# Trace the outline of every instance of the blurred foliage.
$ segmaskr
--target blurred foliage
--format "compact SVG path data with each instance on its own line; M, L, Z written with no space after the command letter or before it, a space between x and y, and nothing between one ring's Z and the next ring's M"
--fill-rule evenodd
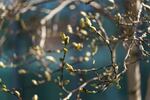
M91 0L70 0L44 1L40 0L35 2L32 0L23 1L25 0L14 0L14 2L9 5L2 2L0 4L0 51L1 55L0 62L0 68L5 68L8 66L16 69L18 75L24 77L28 76L29 81L25 82L27 85L31 83L33 88L44 84L57 85L55 87L60 89L59 98L66 100L73 98L80 100L82 99L82 94L94 94L103 92L111 86L115 86L119 89L121 88L120 84L121 76L127 71L126 65L135 62L130 57L131 53L133 55L132 51L136 51L132 48L134 44L137 49L136 53L134 55L140 57L135 60L147 60L150 54L149 27L149 12L148 12L150 8L147 4L143 2L137 16L137 19L132 19L130 13L125 11L121 5L120 1L116 0L95 1ZM8 89L1 79L0 83L1 91L14 95L20 100L24 99L21 94L24 90L14 89ZM127 49L124 53L123 61L121 63L118 63L118 59L116 54L118 45L121 45L122 49ZM41 97L35 93L32 98L32 100L37 100ZM104 55L101 60L100 57L95 58L98 55ZM103 48L106 52L100 52ZM130 33L132 29L134 32ZM105 58L107 61L103 62ZM130 45L126 44L130 43Z

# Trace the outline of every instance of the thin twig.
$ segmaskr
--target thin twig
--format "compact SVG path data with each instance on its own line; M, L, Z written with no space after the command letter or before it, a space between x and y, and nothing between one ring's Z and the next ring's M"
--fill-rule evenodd
M69 4L77 0L64 0L66 1L62 2L59 6L54 9L46 16L41 20L41 24L45 24L47 21L51 19L59 12Z
M93 78L85 82L77 88L71 91L63 100L69 100L72 95L76 92L82 90L85 86L89 84L90 82L95 81L99 79L98 77L93 77Z
M46 39L46 33L47 35L46 30L46 25L42 25L41 30L41 39L40 44L39 44L41 48L44 48L45 43Z
M142 4L145 8L150 9L150 6L144 3L142 3Z

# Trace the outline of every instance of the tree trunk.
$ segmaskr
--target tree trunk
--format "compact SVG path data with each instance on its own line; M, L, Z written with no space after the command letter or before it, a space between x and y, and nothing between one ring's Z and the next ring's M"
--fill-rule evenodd
M129 94L128 93L129 100L141 100L141 96L140 83L141 85L140 80L140 69L139 62L138 62L128 65L127 75L128 79L128 92Z
M129 100L141 100L141 91L140 87L141 83L140 78L140 65L138 61L138 54L139 54L137 45L133 44L131 51L129 55L129 58L127 60L127 70L128 86L128 94L129 92L128 96ZM127 20L125 21L130 22L132 22L133 24L133 22L138 20L138 14L141 4L141 0L127 0L126 6L127 8L127 16L131 18L133 20L131 21L128 19L130 18L126 18ZM135 30L134 30L136 26L127 26L125 30L127 35L128 35L127 37L133 36L133 35L135 32ZM128 46L132 43L129 41L127 41L127 44Z

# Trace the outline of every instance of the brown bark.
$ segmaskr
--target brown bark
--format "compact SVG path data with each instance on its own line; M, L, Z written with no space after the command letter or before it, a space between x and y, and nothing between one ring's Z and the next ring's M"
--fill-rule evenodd
M134 43L133 46L132 45L131 50L129 56L127 60L127 69L128 85L128 99L131 100L141 100L141 91L140 87L141 83L140 78L140 65L138 61L137 62L138 58L138 48ZM127 8L127 16L126 21L128 22L133 22L138 20L138 13L140 8L141 0L127 0L126 6ZM127 35L128 35L127 37L133 36L133 34L135 31L133 27L134 27L136 26L130 27L132 26L127 26L125 30ZM127 44L128 46L132 43L129 41L127 41ZM133 20L131 21L130 21L128 17L129 17Z
M140 83L141 85L140 80L140 69L139 62L138 62L128 65L127 75L128 79L128 94L129 92L128 96L129 100L141 100L141 96Z

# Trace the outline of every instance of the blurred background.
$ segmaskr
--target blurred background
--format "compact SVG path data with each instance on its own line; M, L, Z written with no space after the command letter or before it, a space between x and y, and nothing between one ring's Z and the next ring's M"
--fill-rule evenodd
M1 42L3 37L5 37L3 43L0 42L0 65L2 62L5 64L5 68L0 68L0 77L9 88L17 88L21 93L24 100L32 100L33 94L37 94L40 100L59 100L61 90L58 85L53 82L47 82L43 84L37 85L33 85L32 80L37 79L36 73L40 73L42 63L33 56L27 53L30 52L30 48L39 44L41 39L40 35L40 31L36 29L40 29L40 20L49 12L53 9L57 7L64 0L50 0L50 2L43 3L38 5L27 11L22 10L22 12L20 18L26 23L27 31L22 27L19 22L15 21L11 18L12 15L8 16L1 27L0 34ZM80 17L81 19L80 11L84 11L92 14L96 12L92 7L86 4L78 2L78 0L74 3L71 3L65 7L52 18L47 24L48 29L47 30L47 35L44 46L44 51L54 50L58 49L62 47L59 35L60 32L67 32L67 26L70 25L72 26L73 30L75 30L79 23ZM108 89L97 94L82 94L81 97L85 100L128 100L127 83L127 77L125 73L122 77L120 84L122 89L118 89L114 86L109 87ZM148 82L148 78L150 73L150 66L149 62L141 61L140 60L141 82L142 100L145 100ZM110 55L108 49L104 46L99 46L98 53L94 56L95 62L95 66L104 66L110 63ZM102 24L109 36L113 35L117 35L118 29L115 23L111 20L100 14L101 18ZM84 48L85 51L77 52L74 50L70 50L68 54L66 59L69 63L73 63L74 66L86 66L88 67L92 65L91 62L93 61L76 63L71 62L69 58L71 55L80 56L84 54L88 48ZM117 45L117 62L119 66L123 66L123 63L125 55L125 51L122 44ZM94 0L105 8L108 6L113 7L113 0ZM0 93L0 100L17 100L15 96L1 92ZM15 4L18 0L0 0L0 3L2 3L11 9ZM124 6L126 0L115 0L119 8L119 13L124 13ZM49 67L53 70L57 69L59 62L57 63L48 63ZM36 3L42 0L20 0L20 2L26 2L29 4ZM23 68L29 71L27 74L23 75L18 74L18 70ZM50 53L46 53L46 55L50 55L59 58L63 54ZM73 82L72 85L76 86L78 80L74 78L70 80ZM79 41L79 39L72 36L73 40ZM145 2L150 3L150 0L145 0ZM112 14L116 12L117 11L112 11ZM88 42L86 41L83 43L88 44ZM71 77L68 75L66 74L66 77ZM75 100L74 97L70 100ZM9 9L8 12L12 12ZM93 38L96 35L92 35ZM56 77L54 73L54 77ZM23 6L25 5L20 5ZM16 12L17 14L17 9Z

